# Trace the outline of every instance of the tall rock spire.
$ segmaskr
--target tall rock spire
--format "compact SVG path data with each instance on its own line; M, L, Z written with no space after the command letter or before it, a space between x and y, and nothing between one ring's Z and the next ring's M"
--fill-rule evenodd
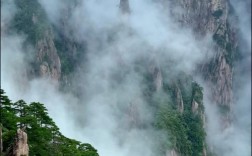
M129 0L120 0L120 9L123 14L129 14L130 13Z

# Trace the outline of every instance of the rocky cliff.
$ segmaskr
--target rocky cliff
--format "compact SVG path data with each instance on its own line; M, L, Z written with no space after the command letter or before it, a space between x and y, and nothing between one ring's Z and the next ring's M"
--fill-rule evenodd
M230 20L233 16L234 12L228 0L220 0L202 1L190 0L172 1L158 0L164 4L169 2L174 9L169 8L171 12L184 27L192 27L195 32L199 37L204 35L213 34L212 38L215 42L214 58L209 62L204 62L199 70L203 75L205 79L210 81L211 84L208 86L212 88L213 98L218 105L222 105L229 108L232 102L232 88L233 66L234 56L236 52L237 44L236 40L235 29L231 27ZM67 22L71 16L71 11L77 4L77 2L69 3L69 5L64 6L62 10L62 18L60 18L60 29L54 29L48 24L48 20L43 9L38 2L30 2L16 1L17 6L20 7L19 14L17 14L13 25L19 32L28 34L28 39L32 40L36 51L35 68L31 73L33 73L42 77L48 77L58 82L62 80L66 81L65 84L69 81L65 76L74 69L79 57L78 51L85 49L78 41L71 36L71 31L69 28L70 23ZM155 63L153 72L154 80L157 89L160 89L162 85L162 73L159 66ZM24 9L30 9L29 14L26 14L26 22L31 23L30 27L33 31L21 27L22 22L18 22L26 10ZM122 12L129 12L130 9L128 0L124 0L119 3ZM182 8L182 12L177 12L178 8Z
M233 93L232 89L233 83L233 65L235 60L234 56L237 55L237 40L236 36L237 30L231 26L235 19L234 9L233 9L228 0L214 0L208 1L186 0L182 0L180 1L169 1L172 5L178 7L171 8L171 13L176 16L179 22L185 27L192 27L196 35L200 38L207 35L212 34L212 38L215 43L214 47L212 58L209 62L205 62L200 65L199 70L200 73L209 84L208 86L211 90L212 94L211 93L212 98L217 105L222 108L227 112L229 112L232 105L233 97ZM178 12L178 9L182 9L183 11ZM164 3L168 1L162 1Z
M9 147L8 148L7 152L4 154L7 156L28 156L29 154L29 147L27 143L28 139L27 135L23 130L19 129L18 129L16 133L15 139L14 137L13 139L14 141L12 145Z
M210 35L213 41L211 52L211 58L205 62L200 62L196 73L203 77L211 91L211 98L216 105L220 108L220 113L223 119L223 128L228 127L230 122L230 116L233 100L233 72L235 57L237 50L236 29L231 26L234 19L234 11L228 0L212 0L208 1L190 0L156 0L155 2L161 3L163 8L171 13L182 27L188 27L192 28L197 39ZM74 2L66 1L60 11L60 16L58 24L50 23L43 9L38 2L20 1L15 0L20 13L16 15L13 26L18 32L28 34L27 42L31 43L34 48L33 60L29 63L31 64L30 77L39 77L48 78L68 91L75 88L76 94L82 95L80 90L84 88L81 83L71 80L73 73L78 73L85 64L87 58L86 51L89 47L87 38L83 39L75 36L73 28L79 28L72 26L71 19L75 8L81 2L73 1ZM175 137L171 151L165 155L193 154L206 155L205 135L203 131L205 124L205 119L203 101L203 93L202 89L189 74L181 73L183 74L174 73L168 76L166 72L171 70L172 62L169 68L160 66L158 59L150 58L153 56L146 56L147 59L140 60L141 64L138 73L142 74L144 87L142 91L147 102L154 110L154 114L161 110L161 105L163 99L157 102L155 96L161 92L164 92L164 97L170 97L171 101L164 101L173 107L169 109L167 122L170 127L161 127L161 129L167 129ZM127 129L138 128L141 123L138 106L140 100L132 100L126 109L129 128ZM118 60L118 65L122 65L119 72L104 71L106 76L113 72L111 80L115 86L123 82L123 77L119 74L128 75L127 71L131 70L123 60ZM130 4L128 0L121 0L119 4L120 11L122 15L130 16ZM115 30L109 31L108 40L104 43L116 44L112 37L118 35ZM98 46L97 51L102 50L105 46L99 44L103 38L95 40ZM29 28L23 27L24 23L20 22L24 19L20 16L25 16L25 22L31 23ZM192 137L197 137L201 142L196 145ZM137 68L137 61L131 61L133 68ZM200 135L190 132L197 128ZM182 127L181 135L176 132ZM166 8L168 2L172 8ZM138 35L131 31L129 35ZM129 34L128 30L121 32ZM193 150L183 151L184 148ZM170 128L175 125L175 129ZM186 141L185 145L180 145ZM27 44L24 48L28 48ZM119 55L118 58L123 58ZM193 126L201 125L197 127Z
M34 59L29 61L31 67L28 72L29 77L42 77L50 79L58 85L61 75L61 62L58 55L58 51L55 46L54 41L54 36L51 25L48 23L48 19L45 12L42 8L38 1L28 1L24 0L22 1L14 1L17 8L17 12L14 17L7 31L12 32L16 32L21 35L22 34L26 34L26 40L23 46L23 50L27 52L27 56ZM33 53L29 53L31 50L31 45Z
M39 66L39 76L52 79L54 81L57 83L59 82L61 75L61 63L58 55L57 50L55 47L51 32L50 31L52 30L48 30L46 31L45 32L45 37L37 41L36 44L37 57L36 62Z
M205 80L208 84L208 87L211 88L211 95L214 103L218 105L224 114L220 113L226 117L223 118L229 118L232 105L233 101L233 70L234 66L235 58L238 54L237 47L238 47L237 38L237 29L231 26L236 19L234 10L228 0L218 0L204 1L190 0L172 1L159 0L165 10L167 10L166 5L168 2L173 8L168 9L178 22L184 27L189 27L193 28L194 32L198 39L206 36L210 34L214 42L213 49L209 50L212 52L208 55L212 57L209 61L201 63L198 68L198 72ZM162 80L162 73L156 62L155 64L150 65L155 71L153 74L154 79L152 80L156 83L156 88L161 88ZM180 96L177 95L179 101ZM224 120L228 122L230 119ZM181 105L182 108L181 102L177 102ZM179 95L179 90L177 92Z

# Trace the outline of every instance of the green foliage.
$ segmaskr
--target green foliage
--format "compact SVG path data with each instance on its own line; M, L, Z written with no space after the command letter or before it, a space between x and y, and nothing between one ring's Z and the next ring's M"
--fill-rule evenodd
M17 120L16 116L15 115L15 111L13 110L11 102L7 96L3 95L5 91L1 90L1 117L0 119L1 125L3 128L3 151L6 151L9 146L10 146L13 141L13 136L15 135L16 131L15 131Z
M181 72L178 79L170 84L164 83L164 90L167 95L154 96L159 98L152 100L155 104L159 106L157 110L156 116L155 125L158 129L165 131L169 140L165 141L162 146L163 150L170 149L174 149L182 155L189 156L199 156L203 155L203 151L205 139L205 132L203 127L203 123L201 115L204 111L203 100L203 88L198 84L189 76ZM184 112L180 113L177 109L175 92L178 87L181 91L182 96L184 105ZM192 106L191 104L194 99L199 105L198 109L200 113L193 113L191 110Z
M74 39L73 38L72 36L67 33L68 35L60 30L56 27L53 27L53 31L55 36L54 41L55 46L57 50L61 63L61 75L62 73L61 80L61 86L60 86L63 91L71 89L72 88L68 86L73 82L69 81L73 77L73 73L77 70L78 70L78 67L81 63L82 67L82 71L85 67L85 63L88 62L87 57L85 57L86 53L86 47L87 47L84 42L80 43ZM67 22L66 24L65 22L64 27L68 27ZM67 81L67 85L65 80L69 80ZM68 4L71 5L73 4ZM67 29L69 28L64 28Z
M203 103L202 99L203 101L203 89L200 85L195 82L193 82L192 84L193 92L192 90L192 95L194 99L195 100L199 103Z
M186 111L182 114L168 106L160 108L160 110L157 115L157 120L156 126L161 129L163 129L167 131L167 137L169 137L169 142L170 140L171 144L165 143L166 145L164 149L175 149L180 153L183 155L188 155L201 156L203 150L205 138L205 132L203 128L203 124L201 119L199 115L196 115L188 111Z
M20 100L14 103L11 102L2 89L1 90L1 124L3 128L3 152L7 152L7 149L13 145L14 140L17 129L20 128L24 129L28 135L29 155L35 156L70 156L74 155L79 156L98 156L97 150L89 144L84 144L80 142L66 137L62 135L59 131L59 129L54 122L49 116L47 110L44 105L38 102L33 102L29 105L24 102L26 101Z
M36 42L37 41L45 36L45 30L49 29L49 24L47 20L46 14L37 0L15 0L15 3L17 8L17 12L14 17L12 21L12 28L18 32L19 33L27 35L27 41L33 43L34 46Z
M171 108L167 105L166 107L161 107L161 108L157 115L157 122L156 124L158 128L167 130L166 131L170 141L171 141L171 145L166 147L165 149L175 149L181 153L182 153L185 155L190 155L192 154L191 143L188 139L187 132L187 130L184 124L180 114L175 110Z
M188 140L189 140L191 144L192 154L194 156L201 156L203 151L204 144L205 138L205 132L203 128L203 122L200 116L198 115L196 115L188 111L187 111L182 114L183 123L185 124L187 131Z
M65 42L63 38L63 36L62 36L60 37L56 39L55 38L54 44L55 42L55 46L59 52L59 54L58 52L61 61L62 71L63 74L66 75L70 74L73 70L74 71L75 62L73 58L69 55L73 52L70 52L70 48L69 50L67 46L68 43Z

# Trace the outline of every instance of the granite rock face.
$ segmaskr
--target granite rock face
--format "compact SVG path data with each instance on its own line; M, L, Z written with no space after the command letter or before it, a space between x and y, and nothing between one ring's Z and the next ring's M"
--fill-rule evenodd
M184 112L184 105L183 98L181 93L181 89L180 91L179 87L176 86L176 97L177 107L179 112L182 113Z
M39 71L39 75L42 77L45 77L50 78L57 83L60 79L61 75L61 64L60 59L58 55L57 50L55 47L54 42L52 36L53 38L52 32L51 34L50 30L46 30L48 31L45 31L45 37L40 40L36 43L37 56L37 60L36 60L40 67Z
M28 156L29 154L29 148L27 142L28 138L26 133L23 131L19 129L18 131L17 129L17 134L13 149L13 155L16 156Z
M193 113L197 113L199 105L195 100L193 100L192 105L192 111Z
M231 18L233 18L232 8L228 0L212 0L208 1L186 0L182 0L180 1L170 1L170 4L174 5L176 9L172 9L172 14L177 17L178 21L184 26L193 28L196 35L200 38L205 36L209 34L213 34L212 38L215 44L213 45L214 49L211 55L213 56L209 62L204 62L199 69L205 80L209 82L209 86L211 89L212 94L212 98L217 105L221 105L230 108L232 104L233 95L232 94L232 89L233 67L234 53L236 52L237 44L236 34L236 29L231 27ZM178 9L183 10L178 13Z
M177 152L173 149L174 150L168 151L166 152L166 156L179 156Z

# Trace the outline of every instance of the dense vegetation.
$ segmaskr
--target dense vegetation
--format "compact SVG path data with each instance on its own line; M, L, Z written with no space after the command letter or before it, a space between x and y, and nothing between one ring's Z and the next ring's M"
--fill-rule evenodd
M163 129L167 131L167 136L170 138L171 144L167 144L167 148L170 149L174 149L183 155L186 155L201 156L203 151L203 145L204 141L205 133L202 127L203 125L202 121L199 116L193 114L189 112L185 112L184 114L180 114L167 106L168 107L164 108L159 112L158 117L157 127Z
M156 117L154 125L157 129L165 131L169 139L161 143L163 148L160 148L162 155L164 155L167 149L172 149L176 151L180 154L186 156L202 156L205 145L205 136L206 134L204 130L203 119L204 114L203 97L203 88L199 86L196 82L192 81L192 78L183 74L180 74L178 79L171 83L164 84L164 89L165 93L159 96L153 96L152 100L152 104L157 105L156 112ZM178 110L178 106L176 96L176 86L181 90L181 94L184 105L184 108L182 113ZM198 107L196 112L192 112L192 104L194 100L198 103Z
M11 28L10 30L18 33L27 35L27 42L29 42L35 45L37 41L43 38L47 29L48 32L50 26L48 22L46 14L37 0L14 0L17 10L17 11L11 23Z
M28 135L29 155L34 156L94 156L98 156L97 150L90 145L86 143L82 143L73 139L69 139L60 133L59 129L54 122L49 116L46 108L41 103L37 102L33 102L29 104L22 100L13 103L5 94L1 88L1 125L3 132L3 152L8 153L11 148L13 144L17 129L24 129Z

